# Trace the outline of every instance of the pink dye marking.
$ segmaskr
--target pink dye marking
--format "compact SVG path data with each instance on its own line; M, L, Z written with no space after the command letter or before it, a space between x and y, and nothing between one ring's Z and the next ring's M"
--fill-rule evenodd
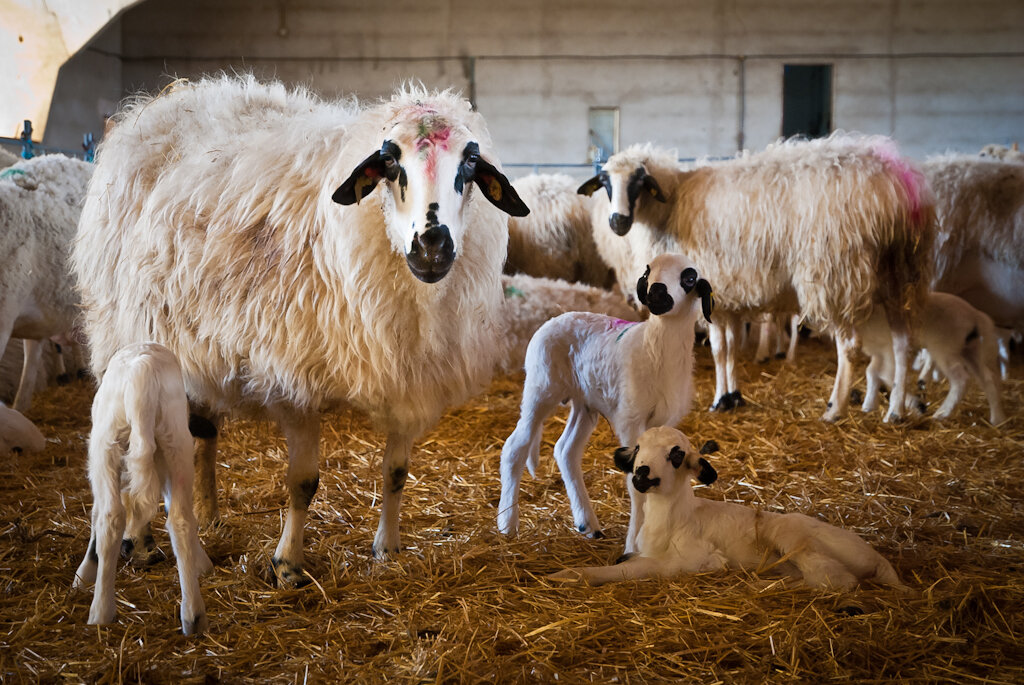
M890 168L897 176L902 184L907 197L912 222L915 226L919 226L922 213L922 191L921 184L923 180L921 176L905 159L900 156L895 144L890 141L878 143L872 146L872 152Z
M609 324L611 328L620 328L620 327L632 325L639 322L621 319L613 319Z
M418 135L415 143L417 151L425 162L425 172L431 181L435 180L438 150L447 151L451 130L446 121L434 113L424 114L418 125Z

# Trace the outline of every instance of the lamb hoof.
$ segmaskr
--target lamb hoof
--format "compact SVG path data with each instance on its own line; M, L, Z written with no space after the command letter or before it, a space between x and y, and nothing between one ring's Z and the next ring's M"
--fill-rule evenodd
M602 539L606 537L599 528L591 529L589 525L585 524L580 524L577 528L580 533L591 539Z
M863 401L863 395L859 389L853 389L850 394L850 400L852 404L861 404Z
M123 539L121 546L121 557L136 568L142 568L166 561L166 554L156 547L154 537L150 534L146 534L138 544L135 539Z
M729 394L734 408L742 407L747 405L739 390L736 390Z
M302 567L286 560L273 557L271 558L272 566L271 570L272 580L275 587L292 587L298 589L310 584L311 580L303 571Z
M842 418L841 412L833 406L833 402L827 404L828 410L822 415L821 420L828 423L834 423Z
M783 360L787 358L787 353L783 352L780 352L775 354L775 359L778 360Z
M57 376L56 381L58 385L66 385L71 382L71 378L70 374L66 373L62 373Z
M196 636L204 634L209 629L207 615L203 613L196 616L191 620L183 620L182 625L182 631L185 636Z
M379 561L385 561L393 558L398 555L400 551L400 547L398 546L385 545L379 546L375 543L372 549L373 558Z

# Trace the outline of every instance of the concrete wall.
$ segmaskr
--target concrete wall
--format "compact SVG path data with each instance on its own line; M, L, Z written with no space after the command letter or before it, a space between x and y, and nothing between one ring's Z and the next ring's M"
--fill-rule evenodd
M781 134L782 66L787 63L828 63L834 68L834 122L837 128L895 135L908 153L919 156L947 149L974 151L986 143L1024 139L1024 4L1018 0L792 0L768 3L751 0L507 0L499 4L465 0L392 0L386 3L314 0L147 0L124 14L120 27L121 90L159 89L171 74L188 77L218 69L239 69L310 85L328 96L353 92L368 100L386 94L404 78L417 78L432 86L454 86L475 99L506 163L586 163L588 146L587 113L590 106L619 106L622 145L650 140L689 156L732 154L739 144L756 150Z

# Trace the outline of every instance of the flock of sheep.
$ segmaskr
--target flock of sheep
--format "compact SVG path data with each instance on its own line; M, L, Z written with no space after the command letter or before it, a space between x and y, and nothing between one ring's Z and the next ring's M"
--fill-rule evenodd
M382 460L383 504L373 549L379 557L399 552L399 511L413 443L449 409L482 390L496 371L526 370L520 421L502 449L498 528L512 535L518 528L518 489L523 470L537 467L543 421L566 402L571 413L554 451L580 533L602 535L583 482L581 462L589 436L602 414L615 429L632 504L623 564L556 574L555 579L609 580L742 565L766 553L792 560L787 572L817 586L846 587L868 580L898 585L894 570L857 536L805 518L775 518L695 503L688 482L711 477L682 434L670 431L691 408L695 327L706 325L716 365L715 411L744 403L734 369L745 324L796 319L835 338L839 366L825 421L846 414L857 350L870 355L865 411L875 409L881 385L892 389L886 420L898 420L919 403L904 389L915 341L951 385L937 418L950 415L971 376L985 389L994 425L1006 419L1000 400L999 344L1024 326L1024 166L1012 150L986 149L983 155L946 155L915 165L886 137L836 134L826 139L785 141L729 160L681 166L672 152L643 144L616 154L582 186L566 176L536 175L511 183L502 172L483 118L458 94L406 86L378 105L322 100L305 90L238 76L175 83L157 97L139 97L119 111L93 165L56 155L16 163L0 173L0 218L11 266L0 279L0 350L11 337L25 339L24 368L13 410L0 404L0 448L41 450L45 440L24 416L45 341L88 341L89 365L98 382L89 448L93 533L74 585L96 584L90 623L113 621L113 559L119 550L148 554L150 522L163 495L183 591L181 622L186 635L208 627L197 578L210 565L196 530L218 519L215 456L226 416L244 414L276 421L287 441L289 506L272 563L278 581L303 585L303 534L307 511L318 488L320 413L338 405L364 411L387 437ZM678 558L679 539L701 553ZM708 537L693 541L695 516Z

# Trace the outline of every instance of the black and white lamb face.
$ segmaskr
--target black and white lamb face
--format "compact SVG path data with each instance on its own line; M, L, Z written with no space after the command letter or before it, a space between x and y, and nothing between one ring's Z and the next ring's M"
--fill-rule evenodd
M713 291L708 281L700 277L699 272L688 258L680 254L661 254L649 263L644 274L637 282L637 296L640 303L648 307L652 315L661 316L672 314L689 313L699 301L705 319L710 323L713 306Z
M642 493L672 494L678 487L688 487L692 478L704 484L712 484L717 478L717 472L692 446L684 434L672 427L656 427L646 431L640 438L637 447L620 447L615 454L615 465L626 473L632 473L633 486Z
M398 122L388 130L380 147L356 167L348 178L333 194L334 201L343 204L357 203L383 181L388 193L383 204L387 226L392 239L404 250L409 269L416 278L427 283L436 283L446 276L460 250L467 227L465 212L474 184L490 203L512 216L525 216L529 211L505 176L481 156L479 145L465 126L452 124L441 114L422 104L400 114Z
M613 157L603 167L601 172L584 183L578 188L578 193L589 196L603 187L608 194L609 202L609 225L612 231L620 236L626 235L632 226L637 202L642 193L646 193L659 202L667 201L657 182L643 165L635 165L618 157Z

